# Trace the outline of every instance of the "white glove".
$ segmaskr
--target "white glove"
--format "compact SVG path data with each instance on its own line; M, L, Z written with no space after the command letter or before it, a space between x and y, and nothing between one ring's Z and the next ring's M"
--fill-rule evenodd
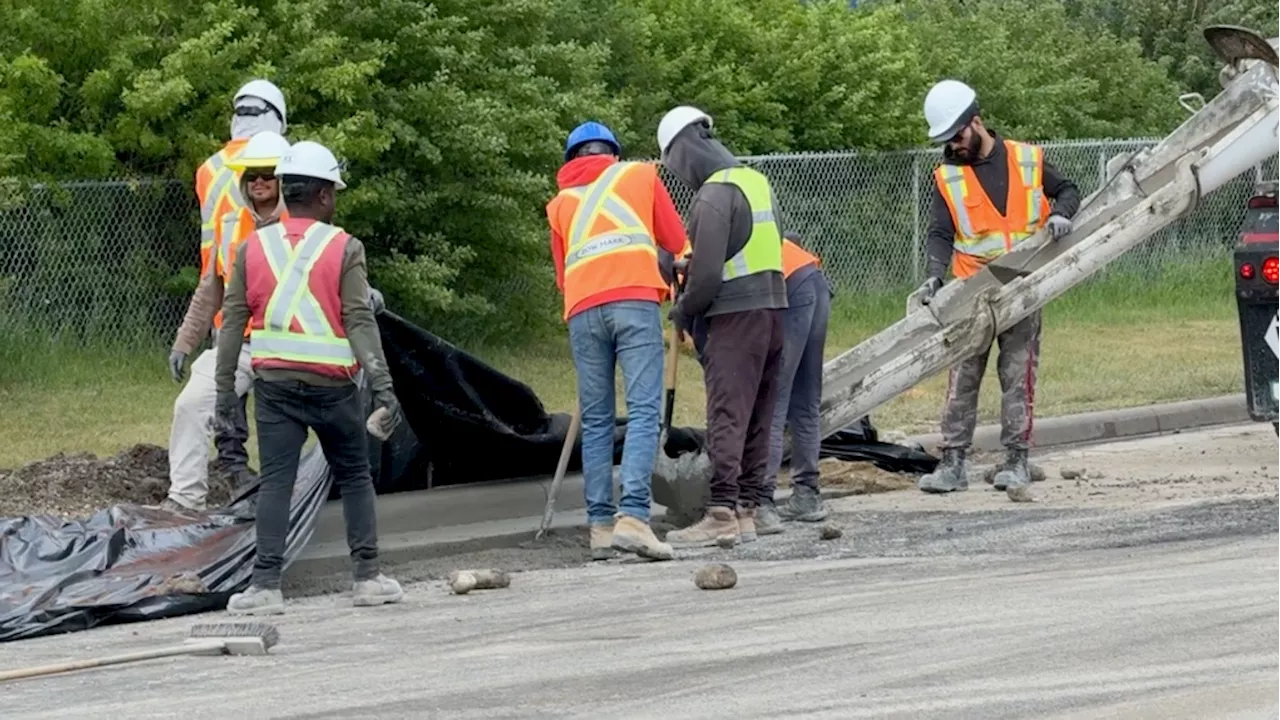
M906 314L909 315L917 311L928 304L933 297L942 286L944 282L939 278L935 277L931 277L909 295L907 301Z
M1058 240L1070 233L1073 228L1073 222L1069 219L1057 214L1051 214L1048 219L1047 224L1052 240Z

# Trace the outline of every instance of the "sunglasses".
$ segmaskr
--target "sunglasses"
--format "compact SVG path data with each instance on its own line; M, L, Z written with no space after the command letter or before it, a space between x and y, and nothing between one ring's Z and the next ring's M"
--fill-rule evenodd
M253 182L259 180L270 181L275 179L274 169L267 169L263 170L246 170L242 175L242 179L247 182Z

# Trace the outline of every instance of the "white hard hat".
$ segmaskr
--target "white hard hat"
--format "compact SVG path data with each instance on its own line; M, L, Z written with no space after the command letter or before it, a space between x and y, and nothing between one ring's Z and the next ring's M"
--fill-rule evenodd
M962 82L948 79L939 82L930 89L924 101L924 114L928 127L928 134L931 141L938 144L945 143L955 136L962 126L977 114L977 95L973 88Z
M236 93L233 99L233 104L237 104L243 97L255 97L264 101L277 111L281 120L281 132L285 132L287 128L287 118L284 94L275 84L268 80L262 79L255 79L242 86Z
M289 148L281 158L276 167L275 176L293 175L309 177L332 181L338 191L347 186L341 179L340 164L332 152L321 144L310 141L300 141Z
M239 154L226 164L236 170L252 167L272 167L277 165L281 157L290 149L290 145L284 137L277 133L270 131L264 131L256 134L249 139Z
M676 136L686 127L698 121L705 121L709 127L713 124L711 117L698 108L690 106L680 106L671 110L661 119L657 131L657 139L661 154L665 156L668 148Z

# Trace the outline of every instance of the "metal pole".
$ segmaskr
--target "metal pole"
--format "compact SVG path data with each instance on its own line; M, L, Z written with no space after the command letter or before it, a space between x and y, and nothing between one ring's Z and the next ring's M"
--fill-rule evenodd
M922 224L921 196L920 187L920 155L918 151L913 153L912 172L913 224L913 235L914 257L912 276L913 282L917 284L923 282L924 259L923 235L921 230Z

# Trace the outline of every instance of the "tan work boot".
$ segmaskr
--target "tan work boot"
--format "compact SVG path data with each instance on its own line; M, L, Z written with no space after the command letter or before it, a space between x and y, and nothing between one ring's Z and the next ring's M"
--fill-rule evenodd
M674 556L672 546L657 539L648 523L630 515L618 514L615 518L611 545L614 550L630 553L653 560L671 560Z
M609 524L590 524L590 554L592 560L607 560L615 557L612 545L613 526Z
M739 507L736 512L736 516L738 525L738 542L745 543L756 541L758 538L755 522L756 508L743 508Z
M734 538L736 543L739 530L739 524L733 509L722 507L710 507L701 520L685 529L672 531L667 534L666 540L673 547L708 547L717 545L717 538L728 536Z

